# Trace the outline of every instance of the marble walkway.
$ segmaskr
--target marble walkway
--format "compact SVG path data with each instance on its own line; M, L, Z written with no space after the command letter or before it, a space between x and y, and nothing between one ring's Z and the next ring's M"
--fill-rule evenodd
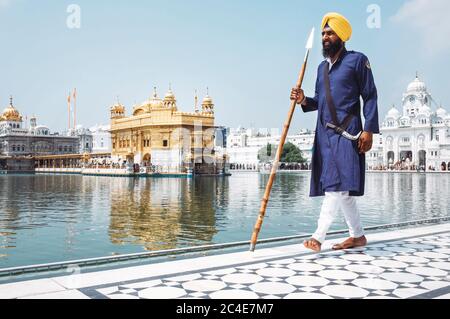
M437 225L368 234L369 246L337 252L330 250L332 244L345 239L340 238L324 242L322 253L315 254L305 249L300 243L269 248L257 247L256 251L252 253L243 248L242 252L171 261L161 263L59 277L12 283L0 285L0 298L67 299L166 299L171 298L232 299L279 298L310 299L350 298L384 299L393 298L450 299L450 224Z

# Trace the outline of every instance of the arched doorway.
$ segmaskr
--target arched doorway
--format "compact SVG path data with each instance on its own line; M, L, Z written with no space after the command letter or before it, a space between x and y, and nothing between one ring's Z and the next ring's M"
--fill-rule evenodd
M441 165L441 169L442 171L446 171L447 170L447 166L445 162L442 162Z
M394 153L393 151L389 151L387 154L387 157L388 165L393 165L394 163Z
M406 159L410 159L408 160L412 161L412 151L401 151L400 154L400 158L398 158L402 161L406 161Z
M424 150L420 150L418 153L419 164L419 168L421 168L425 169L426 167L426 151Z
M450 162L448 162L447 166L447 170L450 171Z

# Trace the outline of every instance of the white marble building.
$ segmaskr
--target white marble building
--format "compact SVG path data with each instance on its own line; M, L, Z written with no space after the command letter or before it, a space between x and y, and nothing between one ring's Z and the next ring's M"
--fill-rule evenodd
M261 148L265 147L269 143L273 145L278 145L281 137L280 133L278 129L272 129L270 132L262 133L253 128L247 129L240 127L236 129L231 129L229 134L227 137L227 152L230 164L235 166L238 165L247 169L257 169L260 162L258 159L258 153ZM307 160L308 165L311 161L313 144L315 132L303 129L297 134L288 136L285 142L290 142L297 146L301 150L303 155Z
M437 106L424 83L416 76L415 80L409 84L402 98L402 107L400 111L394 106L389 110L380 127L380 135L375 136L374 147L367 155L367 164L369 169L390 168L415 169L422 168L429 170L441 171L450 169L450 114L441 106Z
M93 145L92 152L95 153L111 153L112 149L110 129L110 125L96 125L88 129L92 132L93 141Z

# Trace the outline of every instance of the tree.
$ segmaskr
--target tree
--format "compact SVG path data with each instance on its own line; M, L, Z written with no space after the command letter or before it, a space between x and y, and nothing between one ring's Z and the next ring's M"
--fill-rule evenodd
M283 152L281 157L280 162L285 163L305 163L306 159L304 158L300 149L292 143L288 142L283 146ZM261 162L270 162L275 159L276 151L278 147L274 145L268 143L265 147L261 148L258 153L258 160Z
M305 163L306 159L304 158L300 149L292 143L289 142L284 145L282 156L280 161L284 163Z
M258 159L259 161L264 163L273 161L275 157L276 146L269 143L268 142L266 146L261 148L258 152Z

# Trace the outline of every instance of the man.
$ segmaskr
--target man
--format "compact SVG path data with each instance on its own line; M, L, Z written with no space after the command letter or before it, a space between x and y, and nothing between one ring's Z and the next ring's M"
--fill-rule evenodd
M304 112L318 111L318 115L313 152L310 197L325 196L320 215L317 229L311 238L304 242L304 246L315 251L320 251L327 232L340 208L343 210L346 222L349 228L350 238L339 244L334 245L333 249L344 249L367 245L367 241L360 220L359 213L357 209L355 196L363 196L364 192L365 172L365 153L372 148L373 133L379 133L377 98L377 92L368 58L361 53L346 50L345 43L350 39L352 32L351 26L347 19L338 13L329 13L324 16L322 23L322 38L324 61L319 65L314 98L305 97L303 90L294 88L291 93L291 99L300 104ZM361 112L360 97L363 99L365 123L363 128L360 112ZM343 130L353 136L357 136L363 130L358 140L353 140L342 135ZM341 129L333 128L333 124Z

